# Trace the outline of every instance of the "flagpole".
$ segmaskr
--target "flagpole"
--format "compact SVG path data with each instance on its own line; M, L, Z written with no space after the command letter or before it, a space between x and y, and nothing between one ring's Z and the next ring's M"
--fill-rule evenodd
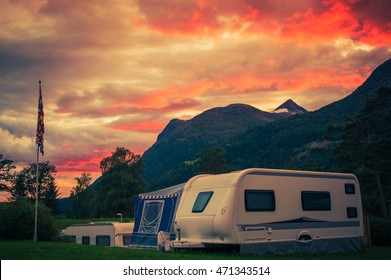
M41 79L39 82L39 91L38 112L37 133L36 145L37 144L36 165L36 176L35 197L35 214L34 235L34 242L38 242L38 203L39 183L39 151L41 146L43 151L43 132L41 126L40 128L40 124L41 120L43 123L43 109L42 104ZM39 118L42 117L42 120Z
M37 231L38 227L38 194L39 176L39 145L37 145L36 164L36 178L35 197L35 217L34 236L34 242L37 242L38 240L38 235Z

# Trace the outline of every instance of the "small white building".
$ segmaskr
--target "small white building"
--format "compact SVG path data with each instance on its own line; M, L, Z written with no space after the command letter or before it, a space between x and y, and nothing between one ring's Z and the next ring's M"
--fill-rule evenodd
M127 246L130 242L133 231L134 223L103 222L102 222L89 222L91 223L79 224L71 225L65 229L64 234L74 242L78 244L94 245L109 246L115 246L122 247Z

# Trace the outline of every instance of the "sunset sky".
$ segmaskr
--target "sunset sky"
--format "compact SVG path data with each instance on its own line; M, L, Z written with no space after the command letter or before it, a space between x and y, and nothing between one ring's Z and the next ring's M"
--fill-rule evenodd
M62 197L66 197L75 183L74 178L85 171L91 173L94 180L100 175L99 162L120 145L140 155L155 142L158 134L172 118L189 119L207 109L237 103L245 103L265 111L271 111L286 100L291 99L311 111L347 96L362 83L375 68L391 56L391 1L387 0L213 0L90 0L86 1L56 0L0 0L0 153L21 168L36 160L35 134L37 117L38 81L42 79L42 88L45 117L45 155L40 161L49 161L58 168L57 181Z

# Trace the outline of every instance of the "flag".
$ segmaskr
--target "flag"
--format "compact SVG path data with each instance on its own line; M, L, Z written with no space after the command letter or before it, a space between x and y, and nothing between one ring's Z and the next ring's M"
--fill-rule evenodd
M44 115L42 98L41 83L41 81L39 81L39 92L38 111L37 127L36 136L36 143L42 155L44 155L44 142L43 138L44 130Z

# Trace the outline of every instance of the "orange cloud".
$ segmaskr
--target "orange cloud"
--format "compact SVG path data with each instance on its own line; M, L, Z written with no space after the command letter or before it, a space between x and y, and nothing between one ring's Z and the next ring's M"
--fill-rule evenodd
M156 119L142 120L135 120L137 121L129 120L120 120L109 124L107 128L115 130L136 131L143 132L158 133L164 128L167 123L167 121L157 118Z
M327 41L330 39L342 37L349 37L355 34L355 30L360 27L355 18L350 14L350 8L340 3L336 3L324 12L320 14L317 14L310 10L302 14L297 14L288 20L284 26L281 34L282 38L286 37L293 38L303 44L313 44L317 42Z

